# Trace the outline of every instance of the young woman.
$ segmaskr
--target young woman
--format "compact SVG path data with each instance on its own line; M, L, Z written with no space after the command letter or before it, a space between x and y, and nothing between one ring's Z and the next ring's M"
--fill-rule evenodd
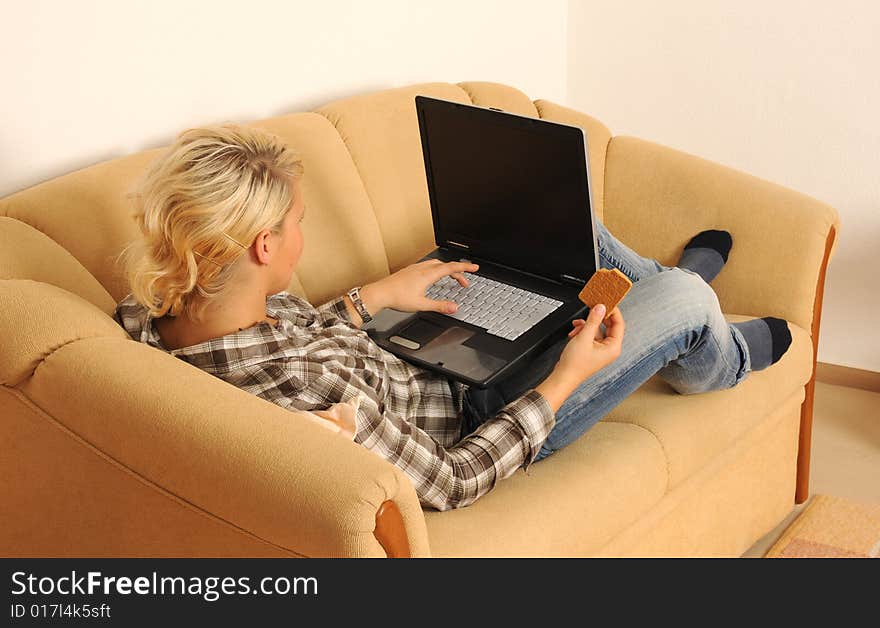
M709 283L726 261L732 242L726 231L704 231L688 243L678 267L666 267L627 248L598 223L601 268L618 268L635 283L602 330L603 308L598 306L563 339L494 388L475 390L404 361L378 347L360 327L363 321L351 296L345 294L317 308L287 290L304 245L300 224L307 209L301 186L303 166L289 148L265 132L243 126L225 125L187 130L149 170L137 194L135 215L142 237L123 252L132 293L118 304L114 317L134 339L167 352L234 385L289 409L317 410L360 396L354 440L396 465L411 479L424 506L442 510L469 505L506 477L574 441L656 372L679 393L688 394L733 387L749 374L776 362L791 342L784 320L768 318L728 325ZM474 264L433 260L413 264L364 287L353 297L371 314L388 306L401 311L454 311L455 303L426 298L427 287L448 275L467 288L467 273L479 270Z

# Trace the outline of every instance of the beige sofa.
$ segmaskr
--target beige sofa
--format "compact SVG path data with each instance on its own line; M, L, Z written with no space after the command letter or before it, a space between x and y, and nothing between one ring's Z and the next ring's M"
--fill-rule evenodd
M162 352L130 340L109 316L128 291L112 258L136 235L125 193L158 151L152 150L105 162L46 182L0 200L0 484L0 556L737 556L807 498L812 392L824 276L840 223L833 207L777 185L641 139L615 136L597 119L496 83L423 84L347 98L308 113L295 113L253 123L276 133L304 154L310 219L304 224L306 247L290 290L318 305L356 284L373 281L419 259L435 246L413 100L418 93L581 126L587 132L597 214L619 238L636 250L672 266L691 236L706 228L727 228L735 238L730 260L713 285L730 320L770 315L789 320L793 346L777 365L752 375L736 389L682 397L654 377L572 446L506 480L472 506L447 512L423 511L408 478L380 457L282 408L244 392Z

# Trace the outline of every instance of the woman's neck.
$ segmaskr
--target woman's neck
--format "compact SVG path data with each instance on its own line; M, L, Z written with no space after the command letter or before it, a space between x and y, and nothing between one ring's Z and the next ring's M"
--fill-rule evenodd
M243 299L225 304L220 302L205 310L204 322L194 322L185 315L174 317L167 316L153 320L154 326L161 339L164 346L170 350L177 349L197 344L238 332L264 322L277 326L278 320L267 315L264 295L258 299L253 299L247 302Z

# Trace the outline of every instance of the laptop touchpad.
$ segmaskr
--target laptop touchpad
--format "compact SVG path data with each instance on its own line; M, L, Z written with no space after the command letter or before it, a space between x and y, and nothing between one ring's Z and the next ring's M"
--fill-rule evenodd
M416 343L421 347L427 344L443 332L448 327L444 327L422 318L416 318L413 322L400 331L396 334Z

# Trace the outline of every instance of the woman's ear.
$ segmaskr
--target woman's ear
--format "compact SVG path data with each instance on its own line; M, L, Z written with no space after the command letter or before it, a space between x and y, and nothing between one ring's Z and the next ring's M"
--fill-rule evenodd
M257 234L254 241L254 249L257 261L260 265L269 265L271 254L274 253L274 242L271 241L272 232L268 229L264 229Z

